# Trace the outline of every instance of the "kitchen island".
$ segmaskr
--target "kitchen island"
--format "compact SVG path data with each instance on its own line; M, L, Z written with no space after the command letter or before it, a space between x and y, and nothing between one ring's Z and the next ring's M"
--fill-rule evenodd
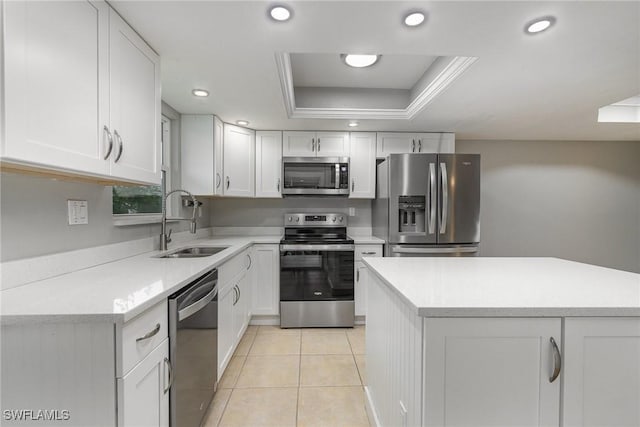
M640 275L591 265L551 258L364 258L370 279L367 307L367 407L371 420L379 426L586 426L640 426Z

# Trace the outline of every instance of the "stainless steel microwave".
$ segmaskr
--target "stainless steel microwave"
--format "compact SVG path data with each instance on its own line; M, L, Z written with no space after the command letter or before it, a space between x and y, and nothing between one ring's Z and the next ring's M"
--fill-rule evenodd
M283 157L283 183L282 194L286 196L348 196L349 192L349 157Z

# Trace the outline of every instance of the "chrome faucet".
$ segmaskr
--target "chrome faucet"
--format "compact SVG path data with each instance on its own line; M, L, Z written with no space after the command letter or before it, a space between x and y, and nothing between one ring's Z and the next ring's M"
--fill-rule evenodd
M193 211L192 218L171 218L171 220L187 221L191 221L190 228L190 233L195 234L196 232L196 213L198 206L198 202L194 196L188 191L180 189L176 189L171 191L164 196L162 200L162 217L160 241L160 250L163 251L167 250L167 244L171 242L171 229L168 234L166 233L167 223L166 202L169 196L174 193L185 193L190 197L193 203Z

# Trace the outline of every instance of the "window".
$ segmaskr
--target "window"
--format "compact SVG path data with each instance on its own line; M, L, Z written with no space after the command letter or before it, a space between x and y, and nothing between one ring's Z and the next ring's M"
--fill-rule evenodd
M152 220L162 213L162 185L156 185L154 186L112 186L112 209L113 214L118 220L122 219L141 220ZM167 190L171 188L171 178L170 174L171 168L171 120L162 115L161 128L162 156L162 169L165 174L165 181ZM169 204L166 209L169 210Z

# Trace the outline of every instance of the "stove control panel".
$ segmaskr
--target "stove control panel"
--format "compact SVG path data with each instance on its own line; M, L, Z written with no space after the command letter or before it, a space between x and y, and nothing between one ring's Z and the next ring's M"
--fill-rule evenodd
M285 214L284 219L284 227L297 226L339 226L343 227L346 226L346 215L339 213L325 213L319 214L299 213L291 214Z

